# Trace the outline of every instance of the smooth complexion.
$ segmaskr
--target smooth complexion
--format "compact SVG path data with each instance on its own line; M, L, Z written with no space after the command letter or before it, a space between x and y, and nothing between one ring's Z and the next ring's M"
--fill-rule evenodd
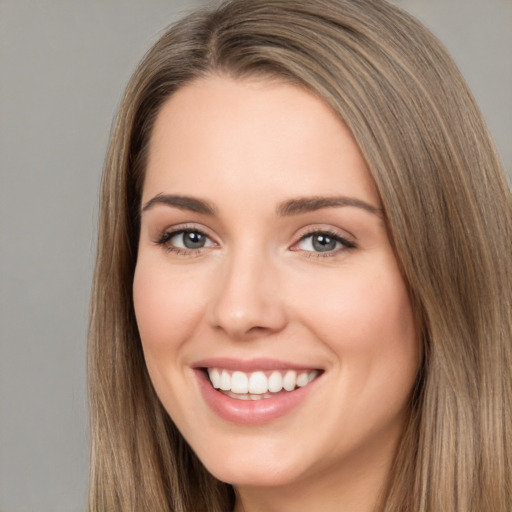
M298 87L267 80L235 80L214 75L183 87L166 102L157 118L151 141L141 207L141 230L133 293L137 319L149 374L162 403L194 451L213 475L236 486L238 511L370 511L383 487L407 414L408 401L419 364L418 343L407 289L390 245L378 195L363 158L348 129L319 98ZM237 369L250 375L260 369L267 378L273 372L312 372L313 380L295 391L278 393L259 400L239 400L213 388L204 368L215 367L232 375Z

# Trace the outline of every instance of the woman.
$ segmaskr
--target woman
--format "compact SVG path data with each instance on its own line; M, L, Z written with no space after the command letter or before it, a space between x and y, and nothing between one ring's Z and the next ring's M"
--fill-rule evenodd
M89 364L92 437L90 510L206 511L309 510L506 512L512 507L511 375L511 201L504 174L475 103L452 61L434 38L412 18L381 0L232 0L215 9L196 12L169 29L145 57L128 86L112 136L103 178L97 263L92 303Z

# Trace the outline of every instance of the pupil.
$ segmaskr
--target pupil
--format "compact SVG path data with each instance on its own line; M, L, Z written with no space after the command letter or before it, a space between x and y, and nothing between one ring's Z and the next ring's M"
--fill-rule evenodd
M333 251L336 247L336 240L331 237L327 235L323 235L319 234L321 235L316 235L313 239L313 246L316 251L320 252Z
M205 243L205 236L200 233L196 232L185 232L183 238L183 242L186 248L191 249L195 249L203 247Z

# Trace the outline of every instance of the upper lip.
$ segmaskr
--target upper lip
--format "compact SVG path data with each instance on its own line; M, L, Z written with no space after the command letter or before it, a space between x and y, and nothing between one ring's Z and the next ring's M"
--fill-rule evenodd
M321 368L313 366L275 359L260 358L247 360L230 358L221 358L211 358L205 359L195 362L192 366L197 369L212 368L218 368L235 371L252 372L260 370L264 371L279 370L317 370Z

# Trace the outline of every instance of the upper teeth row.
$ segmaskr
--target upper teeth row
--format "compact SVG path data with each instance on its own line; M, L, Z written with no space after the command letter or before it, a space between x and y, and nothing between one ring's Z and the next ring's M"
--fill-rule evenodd
M214 388L239 394L251 393L252 394L261 394L269 392L278 392L282 390L291 391L298 387L302 387L316 378L319 372L315 370L298 372L294 370L290 370L283 373L279 371L274 371L268 376L262 371L257 371L249 374L241 371L235 371L231 373L225 370L214 368L208 368L208 374L211 382Z

